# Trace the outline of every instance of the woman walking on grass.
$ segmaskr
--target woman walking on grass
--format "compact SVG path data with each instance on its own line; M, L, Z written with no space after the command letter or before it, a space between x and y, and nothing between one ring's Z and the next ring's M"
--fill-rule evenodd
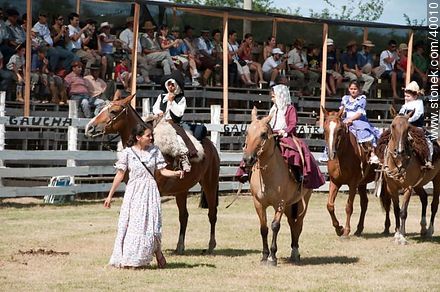
M181 178L183 177L183 171L174 171L166 169L166 163L159 149L153 145L152 127L138 124L133 130L126 147L122 152L115 166L117 171L107 198L104 203L104 208L110 208L113 195L123 179L126 171L130 171L123 201L120 212L117 235L114 246L113 253L110 260L110 265L121 268L141 268L149 265L155 254L159 268L164 268L167 263L161 249L161 234L162 230L160 193L153 174L157 169L163 176Z

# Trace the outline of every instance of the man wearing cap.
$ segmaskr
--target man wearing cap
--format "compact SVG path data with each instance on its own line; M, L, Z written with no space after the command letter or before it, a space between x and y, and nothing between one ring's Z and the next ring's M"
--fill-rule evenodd
M79 61L75 61L71 64L72 68L72 72L65 76L65 84L67 88L68 94L71 100L77 100L81 109L83 113L86 118L91 118L92 116L91 108L89 100L90 100L89 90L86 83L85 79L81 76L83 64Z
M391 80L391 85L393 93L393 98L398 99L400 98L397 92L397 80L403 81L405 77L405 74L403 70L394 70L399 69L400 65L397 62L398 58L397 49L397 42L394 40L390 40L388 44L388 49L383 51L380 55L380 65L384 71L380 78L386 78Z
M364 84L362 88L362 92L367 95L371 86L374 82L374 78L362 72L362 70L358 67L357 62L357 44L355 40L348 42L346 52L344 52L341 58L341 62L343 67L344 77L349 78L351 82L353 80L364 81Z
M338 72L340 72L340 67L339 62L337 58L333 39L329 38L327 38L327 66L326 70L327 76L327 83L331 93L332 96L336 95L336 90L341 86L343 79L342 75Z
M320 77L318 73L313 71L309 70L308 65L306 52L303 50L304 44L304 39L296 39L293 44L293 48L288 54L288 64L290 69L289 73L298 80L299 86L302 92L305 88L307 90L307 94L309 94L313 91L313 87L317 84L317 81ZM309 79L309 82L306 86L305 82L306 75Z
M283 62L282 57L284 53L281 49L275 47L272 51L272 56L268 57L265 61L262 67L264 79L268 82L270 87L276 85L276 80L280 75L281 70L285 69L286 65L284 61Z
M113 95L115 91L115 84L113 80L110 80L108 84L98 76L100 76L101 68L99 64L92 64L90 70L90 75L86 75L84 78L85 83L88 88L89 97L89 104L92 110L94 108L94 115L97 115L102 109L105 105L105 100L110 100Z
M26 34L22 27L18 24L18 20L19 14L17 10L13 9L8 9L6 10L7 18L6 25L9 31L11 46L15 47L19 44L24 43L26 39Z
M367 40L362 43L362 50L358 52L357 53L357 62L358 68L360 68L363 73L370 75L375 72L375 69L373 69L373 60L371 52L372 48L375 46L371 41ZM381 75L380 73L379 76Z
M171 74L171 70L177 70L169 53L162 50L158 41L154 36L154 31L155 27L151 21L146 21L143 28L147 32L141 36L142 54L149 64L156 65L154 64L160 63L163 69L165 75Z

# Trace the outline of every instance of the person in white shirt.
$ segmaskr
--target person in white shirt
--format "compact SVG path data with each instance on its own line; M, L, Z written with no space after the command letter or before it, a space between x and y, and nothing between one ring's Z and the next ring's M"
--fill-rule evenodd
M414 111L413 115L407 121L412 125L416 127L423 128L425 123L424 118L424 107L423 100L418 98L422 93L423 95L423 90L420 90L419 85L414 80L404 88L403 87L404 93L405 103L399 111L399 114L404 115L410 112ZM428 145L429 151L428 159L425 163L425 168L432 169L433 167L432 162L433 148L433 144L430 138L430 134L427 132L425 132L426 136L426 140Z
M126 28L119 34L119 39L122 43L123 49L127 51L130 57L130 60L132 60L132 55L131 55L133 47L134 41L133 28L134 22L134 18L131 16L126 18ZM149 71L151 66L146 58L142 54L142 47L140 39L140 34L137 41L137 65L145 83L152 83L149 78Z
M67 49L74 53L78 58L86 60L85 74L88 75L90 74L90 68L92 64L101 63L100 57L94 54L90 51L85 51L82 47L83 42L88 42L90 36L86 37L84 33L90 30L91 26L90 24L85 25L82 29L79 26L79 15L76 13L70 13L68 16L68 20L70 24L68 26L70 42L67 45Z
M397 80L403 81L405 78L405 74L406 68L403 70L394 70L399 68L398 61L398 55L396 50L397 48L397 42L394 40L390 40L388 44L388 49L383 51L380 55L380 67L385 70L379 78L386 78L391 80L391 84L393 93L393 98L400 99L399 95L397 93Z
M184 79L182 75L179 71L173 71L171 75L164 76L162 82L164 93L160 94L159 95L153 107L153 114L163 117L173 127L177 134L178 153L182 170L188 172L192 169L188 158L197 155L197 151L194 145L189 138L181 125L182 118L186 108L186 100L183 91Z
M284 52L280 49L275 47L272 51L272 56L267 58L262 66L263 74L264 79L268 82L270 87L274 86L276 83L275 84L276 79L280 76L281 70L285 69L285 63L283 59L283 56Z
M306 52L303 50L304 44L304 39L295 39L293 46L294 47L288 54L288 64L290 71L288 73L297 79L299 88L302 90L307 89L309 95L313 90L315 85L320 77L318 73L309 70ZM309 77L309 83L305 85L305 77Z

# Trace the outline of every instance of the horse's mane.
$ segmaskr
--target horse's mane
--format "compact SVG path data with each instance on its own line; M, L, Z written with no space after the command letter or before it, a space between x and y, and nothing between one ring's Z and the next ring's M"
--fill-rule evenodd
M408 129L408 132L412 139L410 141L412 149L421 163L424 164L429 154L429 150L427 142L425 136L424 130L414 126L410 125ZM381 135L378 141L377 146L375 151L379 158L383 161L385 154L385 150L391 137L391 129L386 129ZM437 159L440 155L440 149L435 149L437 150L436 157L432 157Z

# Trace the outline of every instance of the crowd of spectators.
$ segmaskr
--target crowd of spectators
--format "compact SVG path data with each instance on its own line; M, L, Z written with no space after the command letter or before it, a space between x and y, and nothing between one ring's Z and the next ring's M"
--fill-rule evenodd
M135 77L138 84L152 84L161 78L151 73L167 75L178 69L186 76L186 83L195 86L210 84L214 86L222 86L223 48L220 29L200 29L199 36L195 35L196 29L189 25L182 27L162 25L157 27L149 20L141 25L137 46L138 76L132 76L131 71L134 17L127 17L125 26L119 34L111 34L116 32L109 21L98 24L93 18L81 22L79 14L69 13L66 24L63 14L54 15L49 23L48 13L40 11L30 33L32 42L31 89L33 102L66 103L68 98L78 100L84 116L92 116L115 91L115 82L120 83L129 92L131 79ZM322 72L321 44L309 44L301 38L294 39L291 48L279 42L271 35L263 45L254 43L253 34L246 33L241 41L236 31L228 31L228 58L229 84L240 86L272 86L278 83L293 85L303 94L316 94L319 89ZM388 47L377 56L372 54L373 42L366 40L359 45L355 40L347 43L344 50L337 49L333 40L329 38L327 42L326 95L336 95L344 80L357 80L363 83L362 91L368 95L374 82L380 78L390 79L393 97L398 97L397 82L405 78L408 47L403 43L398 46L394 40L389 40ZM6 19L0 9L0 90L7 91L7 99L23 102L26 28L26 15L21 17L16 9L6 9ZM425 86L427 81L428 60L424 55L424 43L416 43L413 58L412 78Z

